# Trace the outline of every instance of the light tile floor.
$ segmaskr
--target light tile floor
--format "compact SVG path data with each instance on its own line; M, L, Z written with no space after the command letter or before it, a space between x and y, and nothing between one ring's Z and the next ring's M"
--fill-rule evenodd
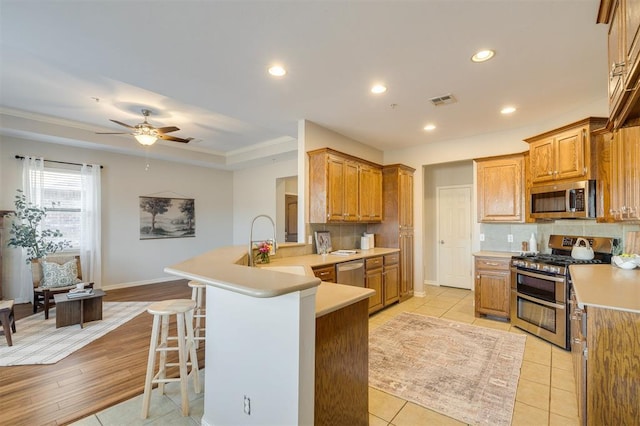
M533 336L527 334L524 357L516 398L512 424L543 426L578 425L577 406L571 357L570 353ZM475 317L473 311L473 293L468 290L430 286L425 286L426 297L416 297L386 309L370 317L370 331L402 312L413 312L521 334L525 333L506 322ZM190 417L182 417L180 410L180 395L176 382L167 385L167 395L160 397L154 389L149 418L144 421L140 419L142 395L95 414L75 423L82 426L135 424L172 425L199 425L203 410L203 395L190 394L191 406ZM461 422L373 388L369 388L369 422L371 426L461 425Z

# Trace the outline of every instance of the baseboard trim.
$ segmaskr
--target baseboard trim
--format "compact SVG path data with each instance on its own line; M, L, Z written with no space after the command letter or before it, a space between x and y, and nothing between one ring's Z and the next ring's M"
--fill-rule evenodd
M148 280L139 281L124 283L119 283L108 285L103 285L102 288L105 291L139 286L159 283L178 280L181 279L174 276L172 277L165 277Z

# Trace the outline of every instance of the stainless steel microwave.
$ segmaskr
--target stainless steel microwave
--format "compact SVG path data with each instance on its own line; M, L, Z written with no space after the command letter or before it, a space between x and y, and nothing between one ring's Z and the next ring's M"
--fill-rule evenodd
M561 183L553 185L531 187L530 195L530 214L531 218L552 219L580 218L585 219L596 218L596 180L586 180L577 182Z

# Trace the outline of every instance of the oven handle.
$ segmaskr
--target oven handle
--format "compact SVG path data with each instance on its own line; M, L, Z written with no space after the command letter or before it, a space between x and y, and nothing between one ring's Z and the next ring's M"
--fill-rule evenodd
M546 280L558 282L566 282L566 278L564 277L555 277L536 273L528 271L524 271L516 268L515 269L511 269L518 274Z
M553 303L541 300L537 298L531 297L517 292L517 297L519 297L530 301L536 303L552 308L564 310L566 306L562 305Z

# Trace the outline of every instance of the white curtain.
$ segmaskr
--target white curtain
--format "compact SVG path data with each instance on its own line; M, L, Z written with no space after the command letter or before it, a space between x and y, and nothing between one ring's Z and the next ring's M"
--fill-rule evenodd
M36 205L41 205L43 196L44 162L43 158L25 157L22 170L22 188L27 202ZM22 303L33 302L33 284L30 264L26 263L27 256L26 249L19 249L20 256L16 256L15 260L20 265L15 265L18 272L15 283L18 283L18 288L11 290L12 296L17 303Z
M100 165L89 165L83 164L81 170L81 205L82 215L81 219L80 258L82 268L83 280L93 282L95 288L101 288L101 190L101 173Z

